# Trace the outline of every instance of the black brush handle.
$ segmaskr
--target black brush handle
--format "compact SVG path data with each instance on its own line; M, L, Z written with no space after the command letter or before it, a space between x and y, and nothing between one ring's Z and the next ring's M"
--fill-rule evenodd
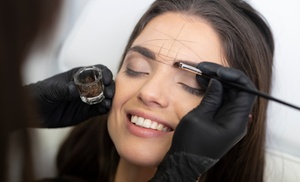
M212 78L216 79L222 83L223 84L227 86L228 86L244 91L252 94L263 98L277 102L287 106L291 107L295 109L300 110L300 107L294 105L281 100L271 96L270 95L263 92L257 91L259 90L250 89L241 85L234 83L222 80L220 78L213 76L206 75L202 73L200 76L202 76L206 78Z

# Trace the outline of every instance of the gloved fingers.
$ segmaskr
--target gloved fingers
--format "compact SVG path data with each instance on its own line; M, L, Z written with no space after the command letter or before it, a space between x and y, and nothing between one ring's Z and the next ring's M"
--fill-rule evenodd
M222 66L218 64L211 62L202 62L198 64L197 67L203 74L210 76L216 76L222 80L224 80L233 82L255 89L255 87L247 76L241 71L233 68L225 67ZM201 79L205 80L205 77L202 77L198 75L199 79L198 77L199 81Z
M197 82L203 90L206 90L208 86L210 79L206 77L203 77L199 75L196 75L196 78Z
M73 103L78 106L75 107L77 107L79 112L74 112L76 113L75 116L71 116L75 118L82 118L80 119L76 119L81 122L91 117L97 116L103 114L105 114L110 110L112 103L111 99L108 99L104 98L100 103L92 105L89 105L81 101L80 97L79 100ZM70 114L69 114L70 116L72 115Z
M236 84L246 87L253 90L256 90L256 88L249 78L241 71L233 68L228 68L222 67L218 69L217 73L219 78L223 80L229 81ZM250 111L255 100L256 96L247 92L243 91L239 91L238 89L234 89L226 87L228 88L226 102L231 105L235 105L238 107L244 108Z
M206 75L213 76L217 76L217 70L222 67L224 67L220 65L212 62L202 62L198 64L197 67L199 70L200 68L200 71Z
M244 91L240 91L225 84L223 84L222 106L221 106L216 114L216 117L224 115L224 113L227 115L231 115L232 121L226 121L226 123L219 123L230 128L235 131L240 132L242 128L246 125L248 120L248 116L252 109L253 104L255 100L255 96ZM215 63L209 62L200 62L197 66L204 74L212 76L217 76L221 80L223 80L239 84L250 89L256 89L254 85L251 81L242 71L232 68L224 67ZM197 76L197 81L202 84L205 84L209 79L204 78L206 77ZM221 118L217 121L223 121ZM207 103L202 101L205 105ZM238 118L240 119L233 119Z
M113 81L107 86L105 86L104 93L105 98L100 104L98 108L98 111L101 113L107 113L110 109L112 104L112 100L115 92L115 82Z
M98 115L105 114L110 110L112 103L111 99L104 98L100 103L92 105L89 105L85 103L80 100L79 103L80 106L77 107L80 108L78 107L82 108L77 113L80 115L76 118L83 117L81 120L82 121L91 117L97 116Z
M225 67L221 67L217 70L217 74L219 78L224 80L236 83L247 87L251 89L255 89L256 91L256 88L249 78L241 71L233 68Z
M105 97L105 99L100 102L100 103L93 105L88 105L82 102L85 106L85 107L89 108L87 112L85 113L88 113L87 116L88 117L104 114L105 114L110 110L112 103L111 99L106 99Z
M75 81L72 81L67 84L68 91L70 95L70 99L75 98L79 98L80 95L78 90L74 82Z
M204 96L199 106L195 108L196 113L200 115L198 116L201 117L201 115L204 115L212 117L214 116L220 107L222 103L223 95L223 87L221 83L217 80L215 79L211 79L207 88Z
M113 79L113 75L110 69L109 70L106 66L98 64L97 65L93 65L101 69L102 71L102 81L104 85L109 85L110 83Z
M110 84L106 86L104 86L104 94L105 98L109 98L112 99L114 95L115 91L115 82L112 80Z
M98 106L98 111L102 114L107 113L110 109L112 105L112 101L109 99L104 99Z
M222 106L219 111L220 115L219 121L223 121L222 124L227 130L230 135L227 136L238 137L234 140L238 140L243 137L246 133L247 129L247 125L249 120L248 116L252 109L256 96L247 92L232 88L229 87L224 93L224 100ZM242 71L232 68L227 68L223 67L218 69L217 73L219 78L223 80L229 81L251 89L255 90L256 88L249 78ZM228 119L226 122L221 119L226 113Z
M197 65L197 66L205 75L214 76L216 76L221 80L232 82L246 87L250 89L256 89L256 88L249 78L241 71L233 68L225 67L222 66L218 64L210 62L202 62ZM247 104L253 102L253 100L256 97L248 93L241 91L240 91L225 84L223 84L224 86L224 92L226 92L226 96L224 96L225 102L232 102L233 100L237 100L239 98L244 99L248 98L245 103ZM207 83L209 79L205 79L207 78L201 76L197 76L196 78L199 83L203 88Z
M217 75L217 70L222 66L215 63L209 62L202 62L198 64L197 67L203 74L208 75L214 77L218 76ZM204 76L198 75L196 77L197 82L199 83L201 87L205 89L208 85L210 80L210 78Z
M100 68L102 71L104 68L108 68L104 65L100 64L96 64L93 66Z

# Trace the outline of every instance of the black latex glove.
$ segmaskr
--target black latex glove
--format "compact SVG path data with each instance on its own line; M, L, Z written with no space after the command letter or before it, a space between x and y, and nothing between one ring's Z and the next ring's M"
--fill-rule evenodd
M157 172L151 181L181 181L195 182L201 174L205 172L211 167L235 145L240 140L244 137L247 132L247 126L249 119L249 115L252 109L253 104L255 100L255 96L221 84L221 82L215 79L209 79L198 76L196 78L200 85L205 85L209 82L203 99L199 105L182 118L176 129L175 129L171 147L163 160L159 166ZM247 76L241 71L231 68L226 68L213 63L202 62L197 66L202 72L208 75L217 76L222 80L230 81L252 89L256 89Z
M102 70L102 76L104 87L104 93L105 99L101 103L93 105L89 105L81 101L78 91L73 81L73 75L81 68L75 68L66 72L58 74L54 76L39 82L26 86L29 92L33 96L33 100L36 101L37 105L38 112L42 121L42 127L47 127L52 128L59 127L63 127L75 125L91 117L107 113L110 110L115 90L115 84L113 80L113 76L111 71L105 66L101 65L94 65Z

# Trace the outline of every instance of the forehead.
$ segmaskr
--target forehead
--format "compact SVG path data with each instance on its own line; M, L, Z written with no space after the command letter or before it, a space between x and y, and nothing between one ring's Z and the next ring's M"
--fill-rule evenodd
M202 61L209 61L219 63L221 63L222 55L222 50L219 38L217 34L210 24L204 20L200 18L192 16L183 15L179 13L166 13L157 17L156 17L149 22L145 28L138 37L137 37L132 46L142 46L152 50L159 58L166 61L167 60L182 59L196 62L198 63Z

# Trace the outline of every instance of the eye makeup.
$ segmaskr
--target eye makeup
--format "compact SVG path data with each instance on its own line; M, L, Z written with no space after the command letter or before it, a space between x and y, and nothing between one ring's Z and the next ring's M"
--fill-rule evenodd
M274 101L287 106L291 107L295 109L300 110L300 107L296 106L286 102L273 97L263 92L258 91L253 89L250 89L238 84L222 80L221 81L218 77L207 75L202 73L201 70L193 66L186 64L182 62L175 62L173 65L174 67L190 72L200 76L205 77L210 79L213 78L218 80L222 83L226 85L249 93L266 99Z

